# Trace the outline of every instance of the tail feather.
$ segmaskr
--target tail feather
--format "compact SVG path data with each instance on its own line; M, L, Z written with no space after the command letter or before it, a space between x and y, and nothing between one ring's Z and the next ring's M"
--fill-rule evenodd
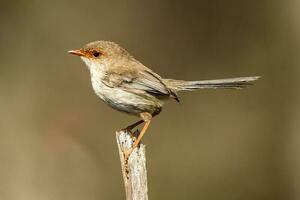
M202 89L211 88L215 89L219 88L226 89L242 89L248 86L253 84L252 82L260 78L259 76L254 76L256 77L245 77L233 78L223 79L213 80L193 81L174 80L172 79L164 79L164 81L169 88L175 92L183 90L191 90Z

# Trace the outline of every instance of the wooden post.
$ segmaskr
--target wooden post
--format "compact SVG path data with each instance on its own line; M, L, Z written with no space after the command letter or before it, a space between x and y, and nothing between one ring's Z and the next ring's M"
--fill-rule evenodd
M148 196L147 194L148 190L147 185L147 177L146 162L145 149L145 145L141 144L136 148L132 152L127 160L125 160L124 153L125 150L129 150L132 146L134 142L130 135L127 131L120 131L116 133L116 137L118 146L122 172L125 189L126 195L126 200L148 200ZM139 132L134 133L138 134Z

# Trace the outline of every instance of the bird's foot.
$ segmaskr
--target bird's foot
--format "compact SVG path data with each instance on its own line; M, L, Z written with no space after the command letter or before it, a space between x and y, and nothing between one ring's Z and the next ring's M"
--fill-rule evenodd
M139 146L139 142L137 140L136 133L137 135L136 131L133 136L133 144L131 148L126 150L124 150L124 155L126 161L134 150L136 148Z
M132 127L127 127L120 130L120 131L128 133L133 140L134 143L136 139L137 141L137 139L139 135L140 131L141 130L137 129L133 131L131 128Z
M131 128L130 130L127 126L126 128L120 129L119 132L124 132L129 133L129 134L131 137L132 138L134 137L134 133L133 133Z
M133 151L133 148L131 148L123 151L124 155L124 158L126 162L128 161L129 157Z

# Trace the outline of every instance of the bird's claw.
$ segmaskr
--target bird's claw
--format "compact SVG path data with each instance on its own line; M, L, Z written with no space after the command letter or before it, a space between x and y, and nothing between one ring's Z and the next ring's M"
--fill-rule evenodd
M120 129L119 133L120 132L125 132L129 133L129 134L131 137L132 139L134 136L134 132L133 134L132 130L127 127L126 128Z
M131 148L127 150L124 150L123 154L124 152L124 157L125 161L128 161L129 157L133 151L133 149Z
M125 132L129 133L130 137L135 141L137 138L139 134L139 130L138 129L133 132L131 128L129 127L128 127L121 129L120 132Z

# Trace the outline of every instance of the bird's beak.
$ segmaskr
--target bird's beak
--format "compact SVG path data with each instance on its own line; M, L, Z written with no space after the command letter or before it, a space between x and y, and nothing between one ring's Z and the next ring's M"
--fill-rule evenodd
M69 51L68 52L68 53L79 56L85 56L84 52L81 50L71 50Z

